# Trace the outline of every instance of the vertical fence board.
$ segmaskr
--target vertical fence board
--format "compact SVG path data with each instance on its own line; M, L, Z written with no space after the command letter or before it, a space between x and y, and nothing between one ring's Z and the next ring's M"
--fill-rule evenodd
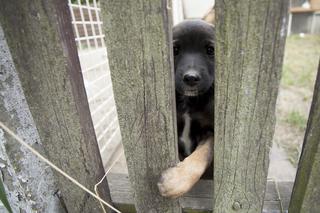
M288 0L281 1L267 0L248 1L216 0L216 49L215 92L215 131L214 154L214 212L222 213L241 212L261 212L263 203L268 167L268 157L274 131L275 117L275 107L281 72L285 41L288 10Z
M66 0L34 1L13 1L0 0L0 19L13 59L16 68L32 115L48 158L87 187L92 190L94 186L104 174L100 156L91 119L82 77L73 34L68 6ZM62 198L68 212L97 212L101 210L100 204L94 199L60 175L57 175L59 188L62 193ZM105 181L100 192L101 198L109 199L107 183Z
M0 128L0 167L2 179L6 188L9 202L12 208L13 212L30 212L34 211L41 212L56 212L63 213L62 205L59 201L58 196L53 196L58 189L52 170L46 164L42 162L33 154L25 151L24 147L17 143L13 137L11 137ZM43 153L43 147L24 96L18 76L14 66L7 43L4 37L2 28L0 25L0 116L0 120L21 137L25 139L27 143ZM7 212L4 210L0 207L0 212Z
M157 182L162 171L177 162L177 153L174 91L173 82L170 26L167 0L156 0L152 2L145 0L114 1L108 0L101 2L102 12L111 72L119 120L128 167L130 179L134 192L137 212L181 212L177 201L164 198L160 196L157 186Z
M312 103L305 135L303 147L300 159L296 178L291 199L289 209L289 213L310 212L318 212L320 208L320 201L319 203L320 194L320 133L319 129L320 125L320 64L319 62L318 72L314 92Z

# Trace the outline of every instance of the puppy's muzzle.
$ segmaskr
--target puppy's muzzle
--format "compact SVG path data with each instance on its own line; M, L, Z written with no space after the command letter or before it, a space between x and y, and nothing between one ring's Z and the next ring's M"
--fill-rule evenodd
M183 78L183 82L187 85L192 87L198 85L201 79L200 75L198 74L199 73L193 70L189 70L191 71L187 71L184 75Z

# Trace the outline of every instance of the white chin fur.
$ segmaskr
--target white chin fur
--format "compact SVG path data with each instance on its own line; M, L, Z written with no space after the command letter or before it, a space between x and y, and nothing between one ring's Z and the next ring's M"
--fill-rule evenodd
M184 95L187 96L193 97L194 96L198 96L198 91L196 90L192 91L184 91Z

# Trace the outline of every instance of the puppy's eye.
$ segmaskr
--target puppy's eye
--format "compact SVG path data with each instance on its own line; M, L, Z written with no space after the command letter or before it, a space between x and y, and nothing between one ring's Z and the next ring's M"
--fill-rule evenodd
M180 47L178 46L174 46L173 49L174 56L177 56L178 55L180 51Z
M212 46L207 46L206 49L208 55L213 56L215 52L214 49L214 47Z

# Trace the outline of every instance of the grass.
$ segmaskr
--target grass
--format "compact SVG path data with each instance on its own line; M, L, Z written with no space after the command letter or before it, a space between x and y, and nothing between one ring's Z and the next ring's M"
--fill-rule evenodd
M282 125L285 130L287 130L282 133L283 134L287 135L285 137L281 137L276 140L278 145L283 148L283 149L286 153L286 157L289 162L296 168L297 168L301 151L301 144L302 144L305 131L307 123L307 117L299 111L294 110L292 111L288 111L281 115L280 125Z
M286 122L290 125L299 129L303 131L303 129L304 131L306 126L307 120L307 118L299 112L297 111L292 111L288 113L286 119L285 117L285 122Z
M283 69L282 79L281 84L285 86L292 86L306 88L312 91L314 86L314 81L319 61L320 51L320 35L306 35L302 37L298 35L292 35L287 38L285 50L285 55Z
M303 93L299 94L296 93L297 90L301 91L305 91L305 93L309 93L313 91L315 79L319 62L320 50L320 35L308 35L302 36L296 35L292 35L287 38L285 49L285 53L281 83L281 87L294 92L301 99L295 101L299 102L300 101L310 103L312 96ZM303 138L306 126L308 113L306 108L304 112L297 108L297 107L292 109L292 107L283 109L282 118L280 118L284 126L289 126L289 131L284 134L292 135L284 141L280 140L278 144L284 149L290 162L296 167L299 159L300 151L302 140L296 141L296 137Z
M280 145L285 151L286 152L288 161L295 167L297 167L299 161L299 157L301 152L299 144L293 144L285 143Z

